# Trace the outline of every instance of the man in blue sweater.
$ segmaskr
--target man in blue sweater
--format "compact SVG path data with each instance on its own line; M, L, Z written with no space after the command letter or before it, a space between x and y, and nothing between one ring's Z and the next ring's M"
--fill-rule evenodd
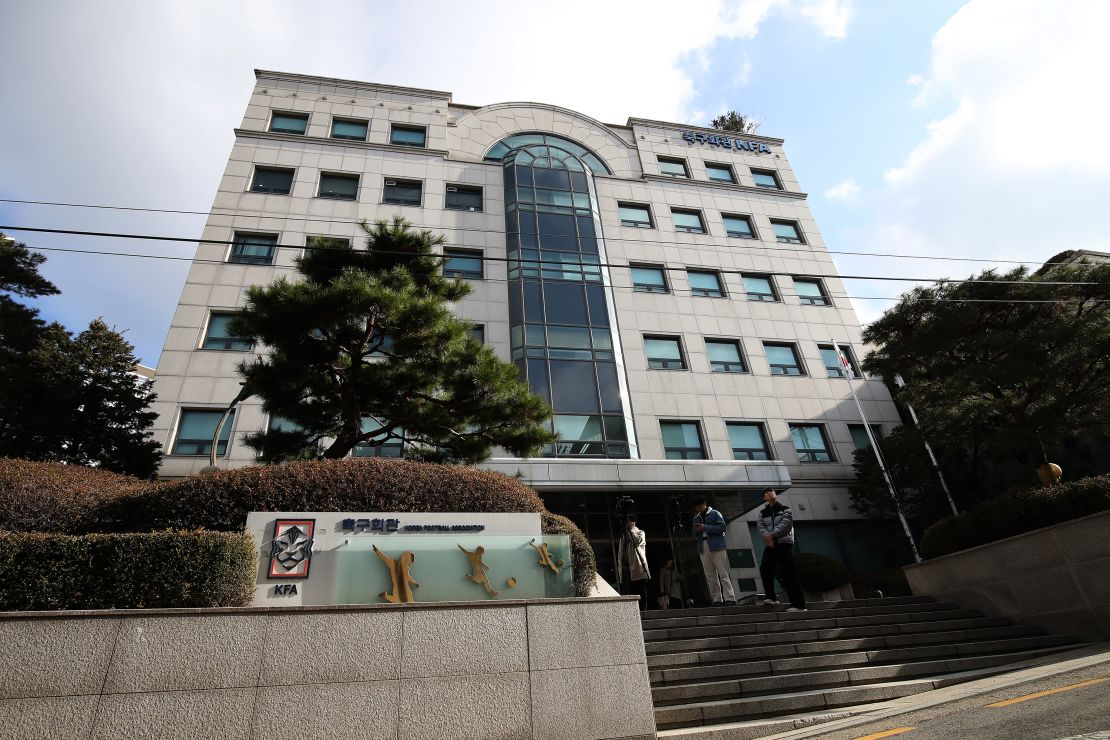
M757 524L757 529L765 544L760 567L765 595L763 605L779 605L775 584L776 571L781 570L782 581L790 597L791 606L787 611L806 611L805 597L798 580L793 555L794 542L793 515L791 509L777 500L777 492L771 488L763 490L763 498L766 506L761 510Z
M730 575L725 536L726 523L722 514L708 505L705 496L700 496L694 499L693 509L695 513L693 520L693 530L713 606L735 605L736 599Z

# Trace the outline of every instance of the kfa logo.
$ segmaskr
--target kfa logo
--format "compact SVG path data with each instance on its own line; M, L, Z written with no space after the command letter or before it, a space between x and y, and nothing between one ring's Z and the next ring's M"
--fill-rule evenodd
M274 535L271 546L269 574L269 578L307 578L309 574L315 523L314 518L304 520L275 520Z

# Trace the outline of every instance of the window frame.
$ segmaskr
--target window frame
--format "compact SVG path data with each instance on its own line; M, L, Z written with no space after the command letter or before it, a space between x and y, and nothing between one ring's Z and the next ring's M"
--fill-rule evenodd
M663 459L668 460L705 460L710 458L702 428L702 420L667 418L659 419L660 439L663 450ZM698 438L699 446L698 451L699 457L689 457L684 454L694 449L689 447L675 448L667 448L663 432L664 426L670 424L690 424L694 425ZM669 453L671 449L679 450L683 453L681 457L670 457Z
M765 355L772 377L804 377L808 376L803 360L796 343L790 342L767 340L762 341ZM790 349L793 355L795 364L792 366L787 366L780 363L772 363L770 355L766 351L768 347L780 347ZM775 369L782 367L797 367L798 373L782 372L776 372Z
M423 201L425 193L424 186L424 181L393 177L389 176L383 177L382 198L381 203L384 205L392 205L406 207L423 207ZM389 200L387 196L387 190L390 185L396 187L401 183L419 186L420 196L419 202L415 203L405 201L393 200Z
M749 215L722 212L721 215L724 228L728 238L736 238L753 240L758 238L758 233L755 224L754 219ZM745 234L741 232L730 231L727 222L728 219L733 219L745 221L749 227L749 233Z
M269 123L267 129L268 132L291 135L306 136L308 128L310 124L310 114L306 112L282 110L271 110ZM292 118L304 119L304 130L298 131L283 130L274 128L274 119L277 115Z
M201 337L199 350L206 351L251 352L254 348L254 343L250 342L246 348L229 346L217 347L208 345L213 339L210 335L214 318L228 316L233 317L239 315L241 311L215 309L209 311ZM241 337L217 337L214 341L223 341L226 345L238 342L242 344L247 342Z
M445 247L443 251L444 263L442 269L444 277L451 277L468 280L481 280L485 278L484 271L485 263L483 250L463 247ZM448 269L448 263L452 258L473 260L477 259L479 263L479 269L477 273L463 270L452 270Z
M704 337L703 339L706 346L706 355L709 366L712 373L724 374L746 374L750 373L750 366L746 359L741 340L740 339L721 337ZM736 364L731 361L722 363L722 361L714 361L709 354L709 344L730 345L735 347L737 352L738 360L741 369L737 370L728 368L729 365ZM716 369L714 366L715 363L726 365L725 369Z
M694 269L686 268L688 283L692 297L725 298L729 297L725 287L720 271L694 268ZM694 274L709 275L714 276L718 287L718 294L712 294L704 292L697 292L708 290L704 288L695 288L689 277Z
M650 204L646 204L631 202L627 202L617 201L618 214L617 213L621 226L632 228L640 228L651 229L655 228L655 222ZM642 209L647 217L647 222L643 223L624 219L620 213L620 208L637 209Z
M799 299L800 305L813 306L832 306L832 300L825 286L823 278L819 277L803 276L791 276L795 288L795 292ZM802 295L797 288L799 282L815 284L823 302L816 302L813 296Z
M848 379L839 362L838 356L836 371L834 375L833 368L828 365L823 353L825 351L835 351L838 347L848 360L854 379L863 379L862 371L854 355L851 345L839 343L834 344L828 343L818 343L817 346L822 358L822 364L826 370L829 379Z
M412 148L427 148L428 131L428 127L417 124L390 123L390 135L389 144L395 146L402 146ZM418 132L423 133L423 141L419 144L394 141L394 134L399 131Z
M210 413L217 414L217 426L227 409L223 407L212 407L190 406L186 405L179 408L173 431L173 439L168 456L175 457L208 458L211 454L211 436L204 440L188 438L188 443L202 447L199 451L191 453L178 452L178 446L182 443L181 428L187 413ZM233 409L229 415L222 432L226 431L227 439L217 439L216 452L217 458L225 458L229 456L234 436L234 428L238 409ZM219 450L223 443L223 452ZM208 449L202 449L206 445Z
M774 302L776 303L781 302L781 295L773 279L773 274L769 273L741 273L741 279L744 285L745 294L748 301L769 303ZM760 292L754 293L748 289L747 278L765 279L771 292L769 294ZM770 296L769 298L763 296Z
M468 330L469 336L477 341L482 345L486 345L486 339L485 324L471 322L471 326Z
M856 440L853 434L853 429L858 429L864 432L866 438L865 426L870 426L872 432L876 438L876 440L881 442L883 438L883 428L881 424L874 424L866 425L861 422L857 423L846 423L852 445L854 450L868 449L871 446L868 438L868 443L865 447L856 446Z
M329 138L337 140L348 141L367 141L370 128L370 124L369 120L350 117L336 116L332 116L332 124L329 133ZM344 135L336 135L335 128L336 123L360 124L365 126L366 131L361 138Z
M736 174L735 169L731 164L705 161L703 162L706 172L707 181L723 184L738 184L738 180ZM724 170L729 174L729 179L725 180L711 177L709 174L710 168Z
M755 187L768 190L784 190L781 180L776 170L772 170L757 168L749 168L753 178L753 183L755 183ZM756 177L758 175L766 175L771 177L775 184L771 185L760 184Z
M679 179L690 179L690 170L686 159L681 157L665 156L661 156L657 155L657 165L661 176ZM665 164L675 166L680 166L682 170L682 174L673 173L664 171L663 166Z
M775 453L764 421L754 421L738 419L730 420L725 419L726 433L729 440L729 446L734 460L743 461L769 461L775 459ZM733 446L730 430L731 427L755 427L758 432L763 443L761 451L767 457L761 458L750 456L753 448L737 448ZM737 449L750 453L746 458L737 456Z
M788 422L791 442L794 447L799 464L821 464L836 463L837 460L830 443L829 436L823 423L807 421L805 422ZM824 447L823 452L828 458L827 460L813 459L805 459L807 457L821 452L808 448L799 448L794 437L795 428L816 428L821 438Z
M484 186L461 183L448 183L445 185L444 200L444 209L466 212L484 212ZM460 189L471 192L476 191L479 199L479 206L476 208L457 205L452 205L449 203L450 193L454 192L457 193Z
M663 265L647 263L629 263L629 269L630 281L634 292L659 295L671 293L670 283L668 278L667 271ZM662 284L661 289L652 289L657 286L641 283L637 283L634 271L638 269L641 270L657 270L662 278Z
M361 176L355 173L350 173L330 171L320 171L318 180L316 197L330 200L358 202L361 186ZM355 184L354 194L350 198L344 195L326 194L323 191L325 178L333 178L349 181L353 179Z
M702 213L699 209L695 209L678 207L671 207L672 226L675 231L680 233L697 234L707 234L706 222ZM674 218L678 214L695 216L700 224L698 229L686 226L680 226Z
M248 185L247 192L269 195L291 195L292 189L295 183L296 172L296 168L285 167L274 165L256 164L253 169L252 175ZM292 173L289 184L289 189L284 191L269 189L257 189L256 181L260 171Z
M786 219L770 219L772 229L776 242L780 243L799 244L803 245L807 243L799 224L797 221ZM775 225L787 225L792 227L796 236L795 238L784 237L775 232Z
M648 370L672 370L683 371L690 370L686 352L680 335L652 334L642 334L644 352ZM655 365L651 363L671 363L677 361L667 358L654 359L650 356L647 345L648 340L674 342L678 352L678 366L672 366L665 364Z
M276 233L241 231L233 231L231 243L226 261L229 264L239 264L253 266L274 266L279 248L280 235ZM270 249L268 261L264 262L258 259L248 259L236 258L236 249L242 244L249 244L240 238L261 237L272 238L274 243L265 245ZM250 246L263 246L258 243Z

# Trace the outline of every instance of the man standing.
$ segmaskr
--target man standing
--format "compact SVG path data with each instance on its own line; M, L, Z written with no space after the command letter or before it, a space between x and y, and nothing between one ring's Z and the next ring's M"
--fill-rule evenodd
M763 499L766 505L760 512L757 529L765 544L760 566L760 571L764 587L764 605L779 605L775 583L776 570L781 569L783 583L790 598L791 606L787 611L806 611L804 594L798 581L793 554L794 539L793 526L793 515L791 509L777 500L777 492L771 488L763 490Z
M693 520L693 527L699 553L713 606L735 605L736 599L730 576L725 535L726 523L722 514L709 506L704 495L694 499L693 509L695 513Z
M625 524L625 530L619 540L617 572L618 588L621 593L639 595L639 607L641 611L646 610L647 584L650 579L650 574L646 557L646 534L636 526L636 514L627 514Z

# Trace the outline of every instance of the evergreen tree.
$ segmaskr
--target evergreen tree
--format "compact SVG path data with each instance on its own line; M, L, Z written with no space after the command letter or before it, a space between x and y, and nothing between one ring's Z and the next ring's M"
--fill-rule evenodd
M737 111L729 111L716 117L710 123L712 128L725 131L743 134L755 134L761 124L750 116L738 113Z
M251 287L244 312L230 325L232 333L265 345L267 352L240 365L247 391L261 397L265 411L287 422L278 429L246 435L245 440L268 463L307 455L327 439L321 458L342 458L358 445L373 447L403 441L410 445L411 456L440 461L475 462L487 458L495 445L517 455L530 455L554 438L545 426L552 412L518 377L516 369L470 335L471 325L455 317L448 305L471 292L468 283L442 276L442 258L435 253L444 240L428 231L415 231L399 216L390 223L361 224L367 238L365 251L345 245L315 243L297 262L301 280L280 279L271 285Z

